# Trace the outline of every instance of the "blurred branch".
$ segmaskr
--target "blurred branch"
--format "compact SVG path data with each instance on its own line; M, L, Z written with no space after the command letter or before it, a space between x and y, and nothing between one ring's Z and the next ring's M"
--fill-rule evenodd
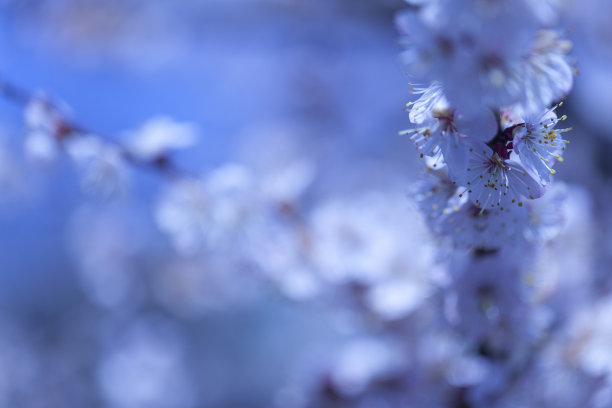
M4 78L0 76L0 92L5 99L9 101L17 104L25 108L31 99L31 95L27 92L11 83L7 82Z
M27 108L29 104L38 99L44 99L45 104L57 115L57 128L53 136L61 147L64 140L85 135L95 135L106 144L111 145L118 150L125 161L136 167L148 169L165 177L170 179L196 177L193 173L184 169L179 168L171 159L168 154L161 154L149 160L144 160L136 156L123 144L109 137L102 137L99 133L90 131L86 128L74 122L62 114L62 110L55 105L49 98L44 98L26 90L8 81L0 75L0 94L4 99L17 105L23 109Z

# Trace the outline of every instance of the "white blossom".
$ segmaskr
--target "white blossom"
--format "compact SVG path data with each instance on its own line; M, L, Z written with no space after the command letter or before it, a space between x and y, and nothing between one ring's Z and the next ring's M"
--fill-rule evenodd
M148 120L137 130L133 131L128 134L129 141L127 146L130 153L142 160L154 160L173 150L183 149L194 145L197 139L197 131L196 126L192 123L177 122L170 118L165 116L158 116Z

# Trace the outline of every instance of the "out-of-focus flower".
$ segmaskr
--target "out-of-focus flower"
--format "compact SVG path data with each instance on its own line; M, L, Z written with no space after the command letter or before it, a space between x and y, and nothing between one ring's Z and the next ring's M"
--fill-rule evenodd
M74 213L69 238L69 243L74 253L83 290L89 299L97 305L111 309L121 308L138 301L140 291L136 261L137 255L144 244L143 233L140 223L129 209L120 207L99 208L88 206L83 206Z
M67 153L83 171L82 183L85 190L100 193L103 197L111 196L124 190L128 182L128 172L122 151L117 146L107 143L96 137L84 135L67 141L65 147Z
M527 202L528 212L528 220L524 232L527 239L531 242L536 244L549 242L558 236L563 230L568 214L567 214L569 206L567 202L568 198L569 190L568 186L558 181L551 185L550 189L542 198Z
M494 108L512 104L520 104L527 112L536 112L568 93L573 83L573 72L567 58L569 43L552 30L542 30L547 27L539 18L543 11L533 9L531 2L515 1L486 2L479 0L474 0L459 5L450 1L429 2L428 6L419 11L409 10L399 16L397 23L405 41L404 61L415 80L421 82L441 81L451 104L466 111L486 107Z
M156 222L162 230L170 235L174 244L180 251L193 252L199 249L206 234L206 222L209 216L209 198L206 193L204 183L200 180L195 181L185 180L172 184L159 203L156 212Z
M593 199L587 191L575 185L567 184L551 190L551 196L536 200L530 203L542 208L534 208L535 217L540 218L538 228L543 227L542 231L530 231L529 235L537 242L554 234L554 239L547 241L545 246L539 245L529 276L537 291L537 296L542 302L546 302L559 316L564 317L572 314L592 295L591 290L595 278L593 272L596 267L597 238L594 233L597 223L593 213ZM565 196L562 204L559 204L560 196ZM562 222L560 226L553 226L558 221Z
M466 202L461 207L449 210L439 218L435 231L442 237L450 237L455 246L459 248L497 248L509 245L521 245L523 241L522 231L526 223L527 212L524 208L484 209L477 207L470 202Z
M26 154L34 161L45 163L53 162L59 154L59 149L56 143L56 141L51 138L48 133L37 131L28 132L25 143Z
M366 305L382 317L392 319L403 317L415 310L431 295L438 268L435 247L417 214L402 206L400 196L395 197L388 192L372 192L363 195L332 200L315 209L310 222L312 252L309 257L313 269L324 282L335 284L355 284L364 286Z
M370 195L357 200L333 200L326 203L317 208L312 215L312 238L314 262L323 275L322 277L330 282L351 281L366 283L374 282L381 276L390 272L396 257L400 252L400 243L387 227L391 226L393 222L385 222L387 211L384 198L374 195Z
M236 245L245 231L249 226L249 222L260 213L260 200L255 187L255 181L250 171L242 165L230 164L216 170L204 179L195 180L189 179L173 182L162 197L156 209L156 217L159 227L170 235L177 249L188 253L192 253L207 247L212 248L227 245Z
M286 166L281 166L273 171L262 174L261 186L262 192L266 200L271 203L290 203L298 200L314 180L316 173L315 167L313 163L306 159L299 159Z
M105 399L114 407L123 408L153 407L158 408L185 408L194 406L194 386L187 377L186 364L183 347L177 333L173 332L170 327L160 327L159 323L137 322L119 337L118 341L110 346L108 352L103 358L99 371L99 383Z
M129 133L128 136L130 140L127 146L128 151L140 160L147 161L151 161L164 156L170 151L185 148L192 146L196 143L198 133L194 124L188 123L177 122L168 117L161 116L152 118L145 122L139 129Z
M34 160L44 163L48 163L54 161L60 153L59 144L71 131L70 127L64 119L66 115L55 105L44 96L38 96L31 99L24 109L24 116L26 127L26 134L25 147L27 155Z
M340 392L346 396L355 395L365 391L369 384L375 380L384 378L391 375L401 367L402 353L396 344L377 338L363 338L354 340L344 347L331 371L331 380Z
M451 323L456 324L475 344L485 344L495 353L518 352L518 347L524 347L534 341L542 328L536 304L532 303L529 294L530 288L524 283L524 263L518 260L510 250L486 255L471 260L467 258L464 263L451 272L452 284L447 294L446 312Z
M545 107L567 95L573 86L573 70L569 63L567 56L571 50L571 42L563 37L557 32L553 30L540 30L537 35L531 49L524 62L517 66L517 73L522 83L521 87L523 94L518 101L527 113L535 114Z

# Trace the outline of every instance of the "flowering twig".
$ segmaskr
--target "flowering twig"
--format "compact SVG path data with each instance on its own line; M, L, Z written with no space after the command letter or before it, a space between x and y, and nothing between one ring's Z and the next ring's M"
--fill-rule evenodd
M178 166L166 152L161 152L153 157L143 158L136 155L124 144L109 137L104 137L97 132L92 132L66 116L58 106L48 98L28 91L0 77L0 93L6 100L15 104L25 110L33 103L40 103L51 120L51 135L61 148L66 140L94 134L104 144L116 150L124 161L138 168L149 170L171 180L179 178L192 178L197 177L194 173Z

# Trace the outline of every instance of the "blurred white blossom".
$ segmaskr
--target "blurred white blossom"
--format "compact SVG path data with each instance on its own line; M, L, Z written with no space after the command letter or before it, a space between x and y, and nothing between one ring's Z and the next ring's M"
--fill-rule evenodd
M140 129L131 132L126 136L129 138L128 151L136 157L144 161L154 160L164 156L171 151L185 148L193 146L196 143L198 132L194 123L189 123L177 122L170 118L163 116L158 116L150 119L143 124Z

